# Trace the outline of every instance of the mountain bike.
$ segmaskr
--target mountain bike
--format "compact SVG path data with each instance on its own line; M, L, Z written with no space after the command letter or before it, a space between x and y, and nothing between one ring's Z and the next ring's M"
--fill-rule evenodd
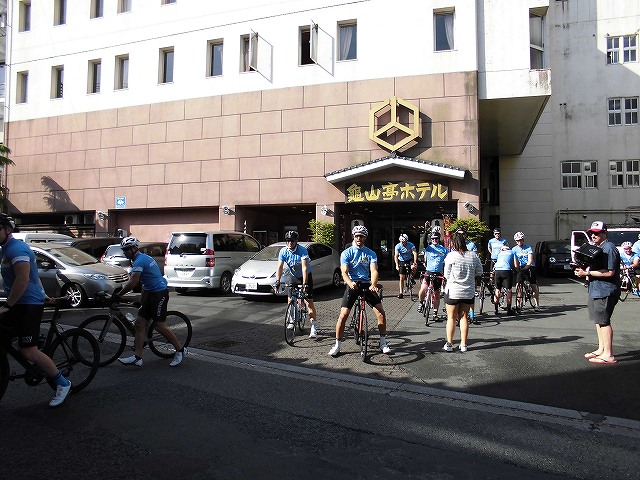
M423 273L423 276L429 277L427 291L424 298L421 302L420 308L425 319L425 326L429 325L428 319L429 320L430 313L433 309L435 315L437 312L434 308L435 299L435 295L439 295L441 292L436 293L433 287L433 283L435 279L440 279L442 283L440 291L444 288L446 281L442 275L434 273Z
M358 281L356 289L358 290L358 297L354 305L352 315L352 319L349 330L353 332L356 345L360 345L361 360L366 364L367 359L369 336L369 327L366 309L366 294L369 290L368 283L366 287L359 282ZM379 286L377 292L381 303L383 298L383 287Z
M526 303L530 303L531 307L535 307L535 300L533 290L530 282L528 273L523 275L524 279L516 285L516 300L515 304L516 312L521 313Z
M291 300L288 304L285 313L285 320L284 324L285 340L287 344L293 346L296 335L300 336L302 334L308 315L307 307L305 302L306 294L303 290L301 284L283 284L282 287L289 289L289 296Z
M141 305L136 302L121 301L109 305L109 313L92 316L81 323L79 328L86 330L94 336L100 346L100 366L108 365L120 357L125 349L127 340L127 331L135 337L135 316L129 312L125 313L120 309L127 306L137 308ZM176 352L175 347L161 334L155 331L156 320L152 320L148 323L146 340L144 346L149 348L154 354L162 358L172 358ZM188 346L192 336L192 326L188 317L180 311L167 311L165 325L173 331L179 341L184 347ZM100 294L100 299L107 303L110 297L105 294Z
M66 330L58 323L62 315L60 311L61 305L70 304L67 299L58 299L51 319L40 322L50 324L48 332L40 335L40 349L53 360L57 368L72 383L71 392L78 392L87 386L97 373L100 354L98 343L90 334L79 328L71 328ZM3 325L0 329L0 399L4 395L9 381L23 379L28 386L36 386L46 379L51 388L55 390L57 386L51 379L46 377L37 367L26 360L12 341L11 329ZM13 357L24 369L23 373L11 372L7 355Z

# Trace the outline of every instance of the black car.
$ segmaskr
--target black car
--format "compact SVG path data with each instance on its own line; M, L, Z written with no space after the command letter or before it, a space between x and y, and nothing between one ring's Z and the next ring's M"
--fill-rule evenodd
M535 259L537 268L540 273L545 276L549 276L553 274L568 274L573 271L570 265L571 259L571 249L569 240L557 240L553 241L544 241L536 243L535 252Z

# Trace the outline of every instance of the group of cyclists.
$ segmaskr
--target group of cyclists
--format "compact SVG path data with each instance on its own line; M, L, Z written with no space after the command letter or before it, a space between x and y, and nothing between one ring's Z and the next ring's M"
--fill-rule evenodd
M640 239L633 244L629 241L622 242L622 253L620 254L621 266L621 271L626 271L631 279L635 281L632 292L635 296L640 296Z

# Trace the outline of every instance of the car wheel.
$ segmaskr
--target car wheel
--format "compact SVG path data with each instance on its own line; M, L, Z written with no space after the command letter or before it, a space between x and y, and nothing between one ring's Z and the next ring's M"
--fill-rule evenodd
M64 287L62 292L63 296L68 296L70 299L70 305L73 309L79 307L86 302L86 296L81 286L75 283L71 283Z
M231 293L231 284L232 278L231 273L227 272L224 272L221 277L220 282L220 289L222 293L226 294Z
M188 290L188 288L186 287L176 287L175 290L177 293L182 295L186 293Z
M342 277L340 269L336 269L333 274L332 279L332 285L335 289L340 287L342 282Z

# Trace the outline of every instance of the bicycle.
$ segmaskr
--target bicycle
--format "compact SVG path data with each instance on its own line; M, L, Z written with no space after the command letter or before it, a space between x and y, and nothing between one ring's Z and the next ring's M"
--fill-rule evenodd
M516 285L516 312L521 313L525 304L528 302L532 308L535 307L535 300L533 290L530 281L528 271L523 277L522 281Z
M120 300L120 302L109 304L109 313L92 316L81 323L79 327L91 333L95 338L100 346L100 359L99 366L104 367L115 361L125 350L127 338L127 331L135 337L135 317L129 318L121 310L122 306L140 307L139 303ZM188 346L192 336L192 326L188 317L180 311L168 311L166 315L165 324L173 332L184 347ZM151 320L148 326L146 339L144 346L149 348L156 356L163 358L172 358L176 352L174 346L162 335L155 331L156 320ZM111 297L103 294L98 297L105 301Z
M92 380L97 372L100 353L99 345L90 334L79 328L71 328L66 330L58 323L62 315L60 311L62 300L58 299L51 319L40 322L51 324L46 335L40 335L41 343L39 347L45 354L51 358L62 375L71 381L71 392L78 392L85 388ZM0 399L4 395L9 381L23 379L28 386L36 386L46 379L51 388L55 390L57 386L51 379L46 377L35 365L27 361L13 344L10 329L3 326L0 330ZM11 372L8 355L12 356L24 369L23 373Z
M360 346L361 361L366 364L368 350L369 334L369 329L368 320L366 312L366 294L369 289L368 287L363 287L359 281L356 288L358 291L358 297L354 305L351 324L349 328L353 332L356 345ZM377 293L382 303L383 295L382 293L383 287L379 285Z
M429 276L429 284L424 298L421 302L421 307L422 313L425 319L425 326L429 325L429 319L430 313L434 308L435 297L436 293L433 287L433 283L435 279L441 279L442 282L441 289L444 288L446 281L442 275L433 273L423 273L423 276ZM433 313L437 314L437 311Z
M495 306L495 287L491 279L491 272L486 272L481 276L478 295L479 301L479 314L482 314L484 310L484 303L486 298L489 297L491 304Z
M630 291L637 295L636 283L635 279L635 275L632 277L628 269L622 269L621 267L620 274L621 279L620 294L620 301L623 302L626 300Z
M416 271L410 268L409 269L409 273L405 277L405 283L404 290L403 294L408 294L411 301L415 301L415 295L413 289L416 283L414 276Z
M302 288L302 284L283 284L284 289L289 288L289 296L291 300L288 304L285 313L284 332L285 330L285 340L287 344L293 346L296 335L301 336L308 316L308 313L305 301L306 295Z

